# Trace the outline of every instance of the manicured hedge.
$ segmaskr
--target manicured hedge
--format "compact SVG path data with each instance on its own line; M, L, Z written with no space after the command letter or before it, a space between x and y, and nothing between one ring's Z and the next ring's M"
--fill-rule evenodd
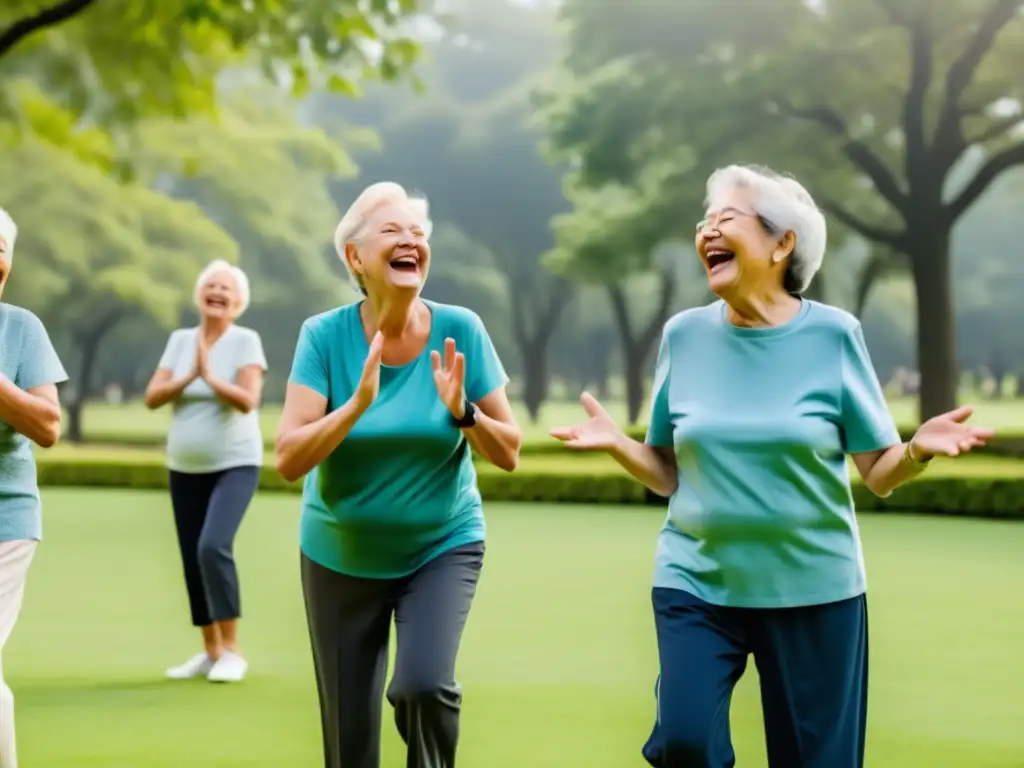
M878 499L858 482L853 487L858 509L960 515L1024 520L1024 472L1020 478L957 478L924 476L900 489L887 499ZM564 472L552 473L521 471L511 474L486 469L478 474L482 494L487 500L555 503L665 505L665 500L655 496L625 475ZM49 459L39 462L39 482L44 486L101 487L163 489L167 487L167 472L162 463L151 459L115 461L107 457L76 457L72 459ZM285 483L271 467L264 467L260 489L267 491L297 492L302 485Z
M140 448L159 449L164 447L165 441L163 437L150 434L136 435L121 433L90 432L88 438L89 444ZM997 439L984 448L976 451L981 454L1024 459L1024 434L1020 433L999 434ZM552 438L533 438L525 441L521 452L523 456L540 455L563 452L564 448L559 441ZM642 441L645 437L646 431L645 427L633 427L628 430L629 436ZM273 450L273 436L265 436L265 446L268 451ZM911 429L902 430L904 441L914 435Z

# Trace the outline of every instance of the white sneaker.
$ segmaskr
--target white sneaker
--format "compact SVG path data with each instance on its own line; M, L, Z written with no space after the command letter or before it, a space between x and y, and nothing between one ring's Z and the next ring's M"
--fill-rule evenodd
M207 675L207 679L211 682L223 683L232 682L241 682L244 678L248 668L248 664L242 656L225 650L220 657L213 665Z
M183 664L168 669L165 674L168 679L181 680L190 679L202 676L206 676L214 666L214 662L205 652L201 652Z

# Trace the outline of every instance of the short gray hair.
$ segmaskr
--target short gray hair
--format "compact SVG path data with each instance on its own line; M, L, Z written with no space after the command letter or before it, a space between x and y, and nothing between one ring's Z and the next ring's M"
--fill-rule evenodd
M778 173L764 166L752 165L731 165L715 171L707 180L705 205L710 205L725 192L739 188L752 192L752 205L764 224L773 234L794 233L795 243L784 279L784 286L788 293L801 294L807 289L822 265L827 241L827 227L825 217L806 188L791 176Z
M197 307L201 306L202 291L206 284L213 275L220 273L229 273L235 281L237 286L239 302L239 308L235 316L236 318L241 316L250 305L250 285L246 274L242 269L222 259L218 259L209 263L200 273L197 279L194 290L194 300Z
M18 234L18 228L15 222L8 212L0 207L0 238L6 241L6 257L9 262L13 256L14 247Z
M432 230L432 224L429 218L429 206L425 197L408 193L404 187L394 182L379 182L366 187L345 212L335 230L334 243L336 251L347 271L352 285L365 294L365 289L346 258L345 247L361 238L364 234L368 218L380 207L391 204L405 206L415 215L420 218L425 235L429 238Z

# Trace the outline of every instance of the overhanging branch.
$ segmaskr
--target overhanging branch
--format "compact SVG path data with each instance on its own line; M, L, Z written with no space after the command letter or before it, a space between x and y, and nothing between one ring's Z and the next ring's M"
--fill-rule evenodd
M97 0L63 0L54 5L43 9L33 15L17 20L0 33L0 59L22 40L32 34L43 29L58 25L78 14Z
M894 175L878 155L865 144L850 135L845 120L834 110L824 106L819 106L808 108L798 108L787 102L779 100L777 103L782 113L795 118L817 123L833 135L841 139L844 153L851 162L869 177L878 192L903 218L907 217L907 199Z
M998 176L1010 168L1024 164L1024 142L1013 146L993 155L989 159L979 170L958 196L945 207L952 221L955 221L972 206Z
M1010 22L1024 4L1024 0L995 0L981 19L975 33L966 47L947 72L944 98L940 111L934 146L941 162L951 164L967 146L961 131L962 103L963 95L971 84L977 70L1001 29Z
M819 198L819 204L823 210L855 232L869 241L887 246L895 251L904 252L906 248L906 232L885 228L870 224L835 201L828 198Z

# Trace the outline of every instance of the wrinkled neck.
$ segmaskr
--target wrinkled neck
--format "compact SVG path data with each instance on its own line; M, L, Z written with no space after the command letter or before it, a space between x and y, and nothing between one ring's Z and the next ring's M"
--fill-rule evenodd
M398 338L415 328L420 312L421 303L416 295L405 293L386 297L368 295L363 303L361 313L370 338L380 331L385 338Z
M793 296L781 290L767 291L769 292L747 294L726 299L728 320L736 326L749 328L774 327L786 324L794 318L798 312L801 304L801 299Z
M203 315L200 320L200 330L202 337L206 342L211 343L220 338L232 324L231 318L211 318Z

